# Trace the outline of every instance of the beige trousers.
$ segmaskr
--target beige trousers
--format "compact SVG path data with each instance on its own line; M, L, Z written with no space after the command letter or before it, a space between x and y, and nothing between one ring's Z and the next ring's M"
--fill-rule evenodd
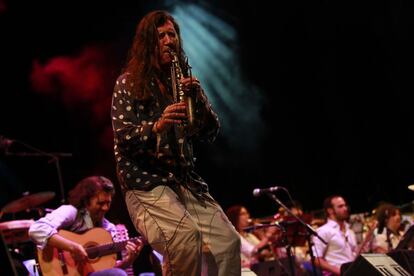
M206 207L202 206L189 190L183 189L185 204L180 201L176 193L167 186L159 186L150 191L130 190L125 195L125 200L131 218L138 232L144 236L153 249L163 255L163 275L193 276L206 275L232 276L241 274L240 247L239 235L230 222L217 202L206 202Z

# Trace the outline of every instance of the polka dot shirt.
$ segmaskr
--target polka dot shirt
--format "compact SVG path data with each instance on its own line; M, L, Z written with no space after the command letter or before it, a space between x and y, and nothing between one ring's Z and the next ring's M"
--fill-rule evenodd
M158 185L181 185L184 178L194 180L190 186L194 186L197 191L207 190L205 182L193 171L194 167L192 145L194 139L213 141L217 135L220 126L217 116L213 111L203 91L200 91L200 95L195 102L195 124L190 138L181 127L176 126L160 134L155 134L152 130L154 124L160 117L166 106L172 103L170 99L162 95L155 81L151 81L152 97L145 100L139 100L132 93L133 84L128 74L123 74L117 80L113 92L111 113L114 136L114 152L117 165L117 174L123 191L131 189L149 190Z

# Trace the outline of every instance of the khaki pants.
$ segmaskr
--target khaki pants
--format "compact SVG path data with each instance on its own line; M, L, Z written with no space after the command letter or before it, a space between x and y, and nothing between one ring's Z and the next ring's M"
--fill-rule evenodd
M193 276L204 275L212 275L229 276L241 274L240 248L240 237L217 202L206 202L206 207L202 206L194 196L187 190L183 188L185 205L179 200L177 194L167 186L159 186L150 191L143 191L133 190L126 193L125 198L130 216L138 232L144 236L153 249L163 255L163 275Z

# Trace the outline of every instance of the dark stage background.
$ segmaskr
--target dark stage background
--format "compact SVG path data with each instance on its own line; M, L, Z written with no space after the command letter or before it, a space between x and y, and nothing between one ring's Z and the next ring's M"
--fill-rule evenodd
M16 141L8 148L8 152L32 152L22 142L46 152L72 153L72 157L60 159L65 194L83 177L94 174L106 175L116 183L110 124L110 99L114 82L124 62L138 21L150 9L172 8L176 4L197 4L235 28L238 38L235 52L243 78L254 84L257 90L236 96L248 102L258 90L262 99L259 109L260 128L252 124L245 126L242 135L234 135L224 127L221 135L213 145L197 145L197 170L208 182L212 194L225 209L234 204L244 204L256 218L274 214L278 207L265 196L253 198L252 189L284 185L290 192L291 196L302 203L306 212L322 208L323 198L334 193L343 194L350 204L352 212L370 212L379 201L388 201L411 209L414 193L406 188L414 182L413 79L413 2L400 0L390 1L275 1L270 8L270 1L242 3L238 1L134 1L92 4L87 1L58 1L47 3L36 1L14 1L0 0L0 10L2 87L0 117L0 135ZM23 192L55 191L57 196L45 206L54 209L62 198L55 166L48 157L20 157L8 155L3 145L0 160L1 206L21 197ZM119 192L108 218L129 224L129 218ZM245 108L226 127L243 124L237 117L249 116L249 109ZM287 195L280 191L279 197L286 201ZM222 117L227 110L222 108L218 113Z

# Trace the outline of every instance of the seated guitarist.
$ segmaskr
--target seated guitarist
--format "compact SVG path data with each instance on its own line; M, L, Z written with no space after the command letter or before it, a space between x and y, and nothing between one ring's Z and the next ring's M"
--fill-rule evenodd
M60 230L66 230L75 233L82 233L90 229L97 227L105 228L116 241L116 227L104 217L110 207L115 190L112 182L107 178L100 176L91 176L83 179L69 193L69 201L70 205L63 205L32 224L29 230L29 234L31 238L42 251L47 246L51 246L64 251L68 251L74 260L78 263L82 264L88 260L87 254L85 248L80 244L64 237L57 232ZM138 256L143 246L140 241L134 242L128 241L125 248L128 252L123 260L118 260L113 268L91 273L88 275L127 275L123 268L126 268L132 264Z

